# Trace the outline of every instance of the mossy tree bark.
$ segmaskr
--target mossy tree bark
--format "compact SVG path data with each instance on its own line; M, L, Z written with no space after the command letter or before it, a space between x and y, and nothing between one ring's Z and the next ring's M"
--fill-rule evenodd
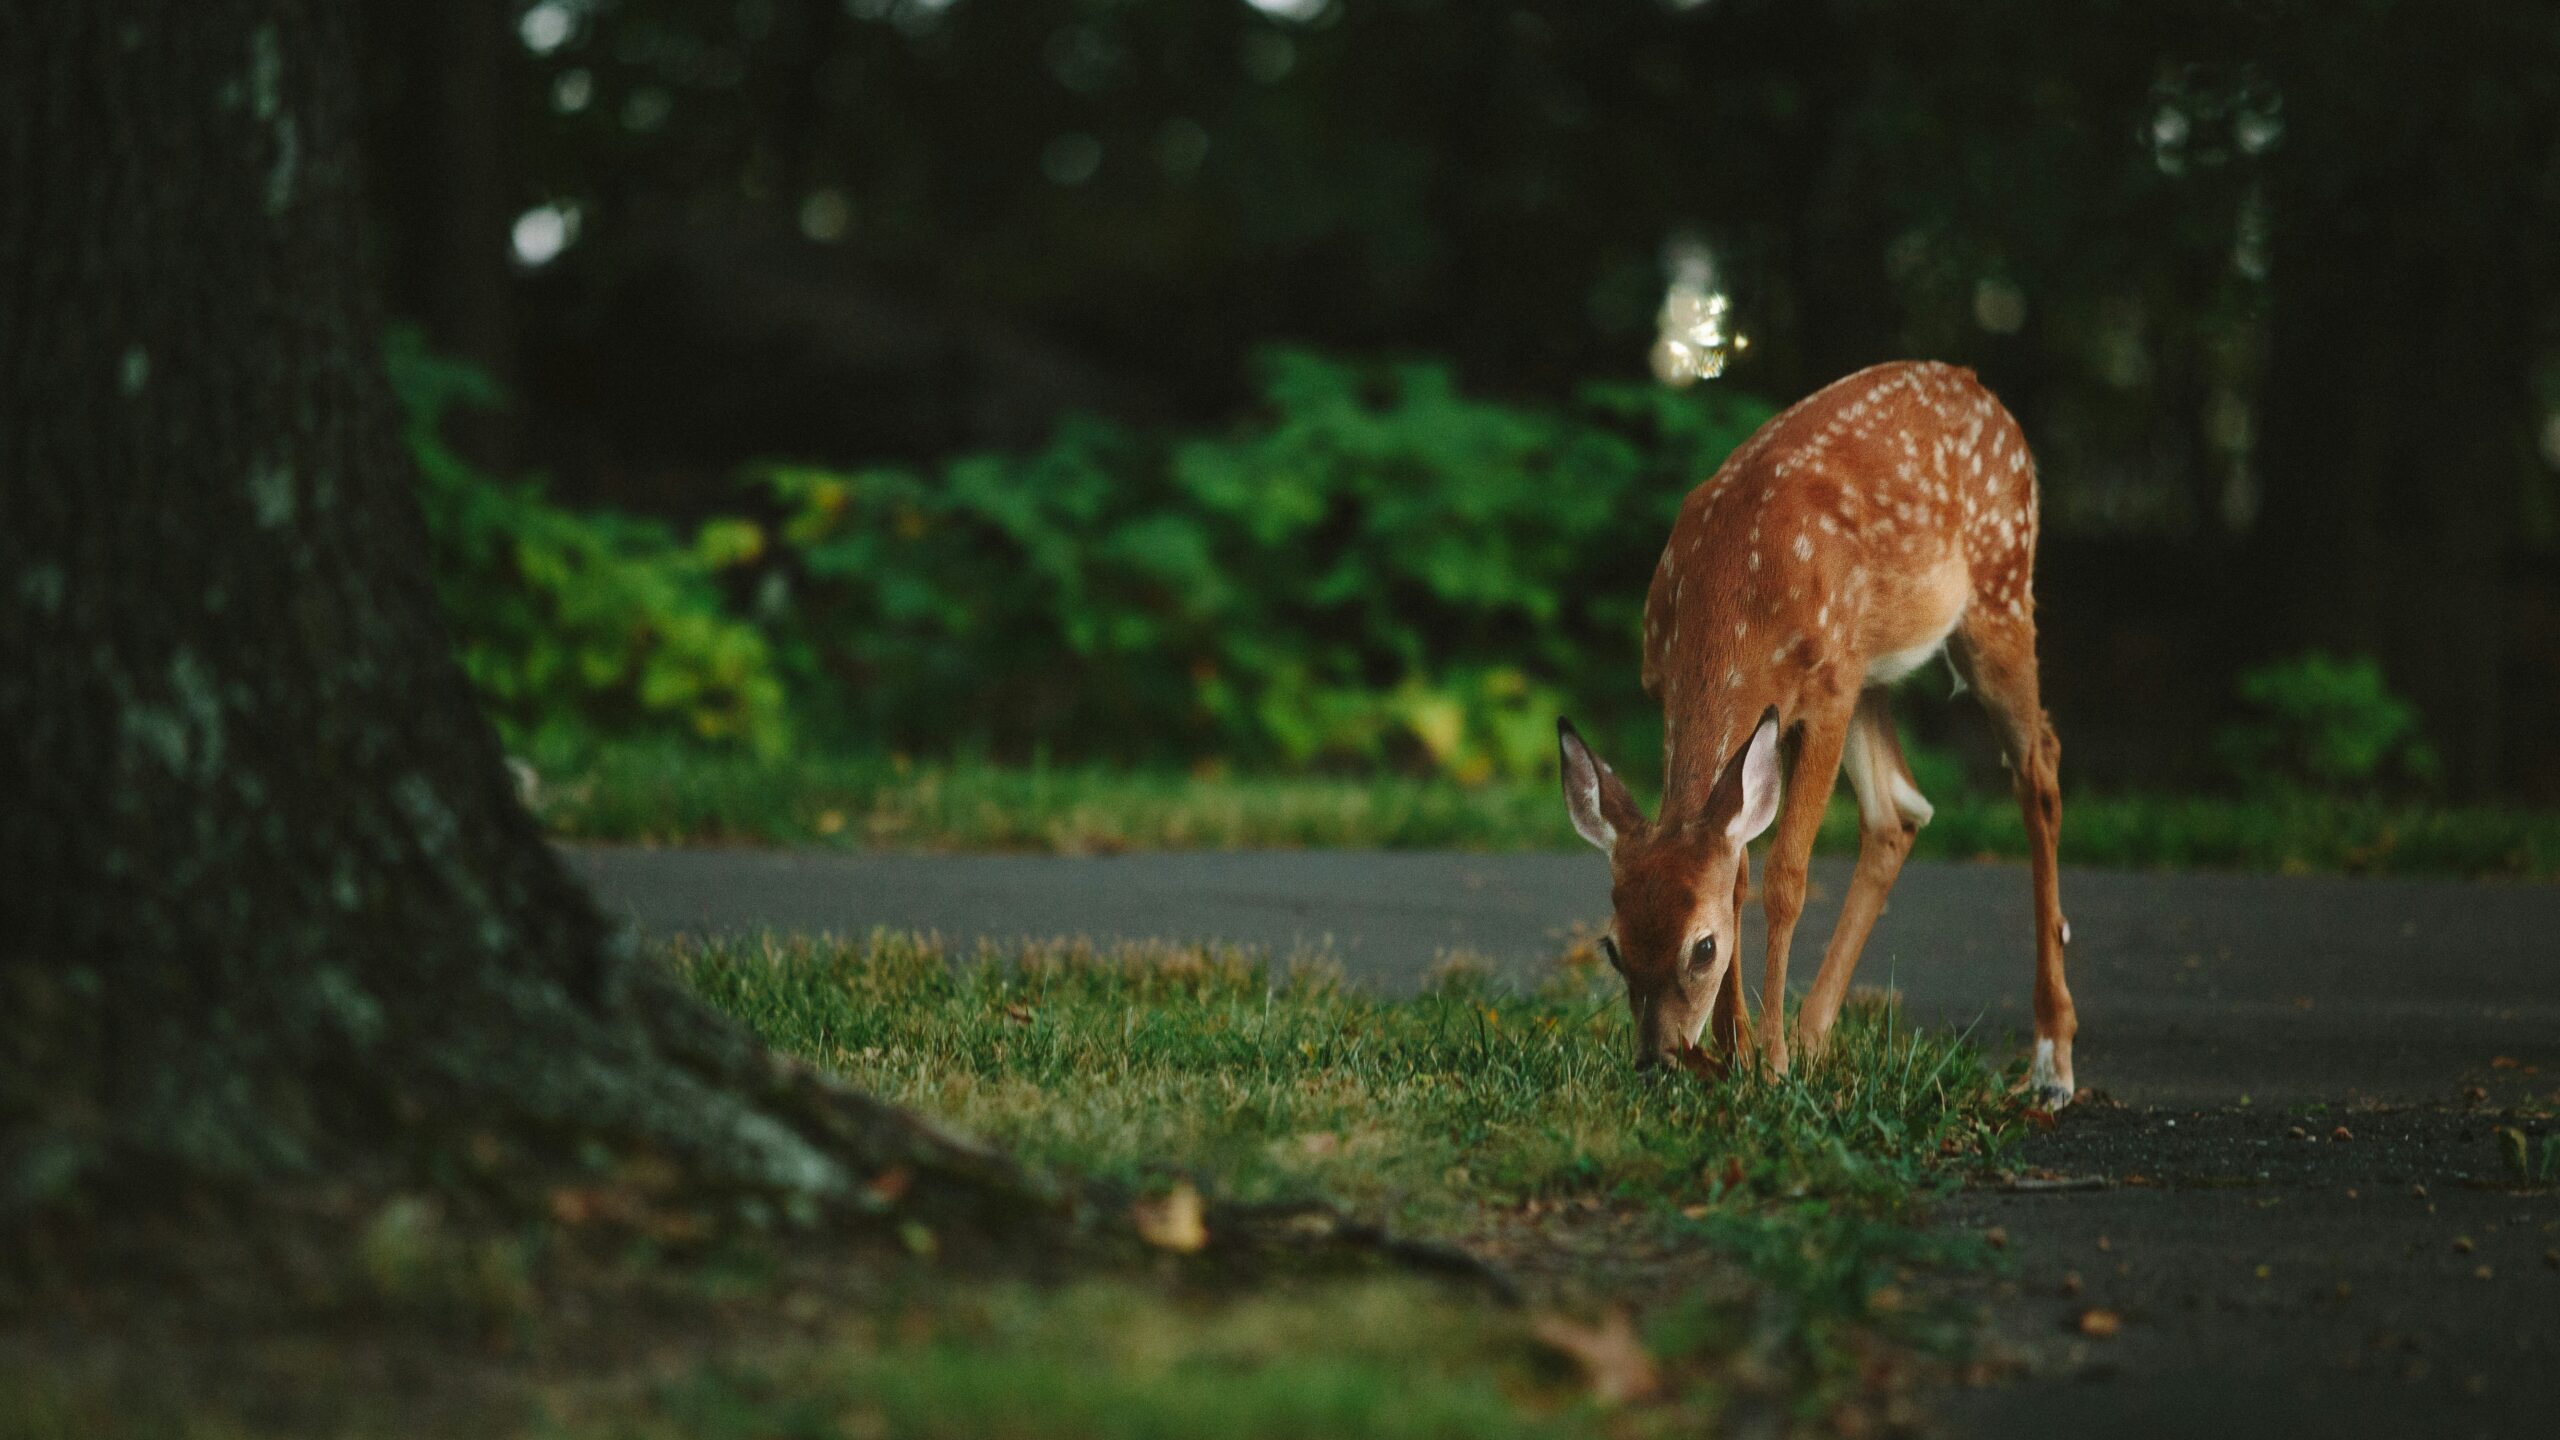
M354 173L350 7L321 0L25 0L0 27L0 581L0 726L10 764L0 853L0 1211L39 1203L85 1181L182 1176L254 1181L416 1156L435 1135L503 1138L545 1155L583 1138L668 1156L703 1183L824 1198L861 1192L865 1171L905 1165L921 1190L1037 1201L1002 1162L781 1062L694 1003L664 970L623 948L516 802L497 742L451 658L382 367Z

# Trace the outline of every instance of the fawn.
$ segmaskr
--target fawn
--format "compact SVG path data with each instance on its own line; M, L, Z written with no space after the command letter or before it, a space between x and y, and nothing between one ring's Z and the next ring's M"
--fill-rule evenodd
M1762 881L1768 934L1761 1049L1774 1072L1789 1066L1782 1000L1811 847L1837 771L1845 768L1857 800L1862 836L1855 875L1816 979L1800 1005L1795 1045L1816 1055L1844 1000L1860 952L1930 806L1911 779L1887 704L1887 688L1943 650L1988 711L2011 769L2030 844L2036 936L2032 1099L2056 1109L2072 1098L2075 1015L2064 974L2068 929L2057 894L2058 740L2040 703L2031 579L2038 520L2035 470L2016 421L1968 369L1907 361L1865 369L1820 390L1767 423L1686 499L1652 579L1644 614L1642 685L1665 711L1665 780L1659 820L1649 822L1616 774L1560 719L1563 792L1576 831L1610 857L1614 924L1600 946L1627 983L1640 1068L1667 1058L1701 1062L1700 1037L1712 1017L1717 1052L1730 1058L1750 1035L1735 955L1737 911L1748 890L1746 843L1777 822ZM1793 737L1782 804L1778 749Z

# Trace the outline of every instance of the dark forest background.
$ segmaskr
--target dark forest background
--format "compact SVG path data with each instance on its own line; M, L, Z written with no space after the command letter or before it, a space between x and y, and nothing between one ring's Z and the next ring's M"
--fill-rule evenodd
M2043 469L2046 690L2081 781L2187 786L2217 775L2214 741L2242 711L2241 676L2315 652L2367 658L2420 715L2441 794L2560 802L2560 10L2538 0L2149 3L1575 0L376 0L366 7L371 191L391 300L439 354L493 376L509 403L440 417L457 465L546 477L551 500L695 525L742 510L780 527L842 502L808 475L894 475L915 494L881 516L933 515L955 457L1076 454L1104 475L1132 436L1219 436L1305 418L1309 384L1402 414L1361 387L1433 386L1533 416L1636 407L1672 244L1710 246L1751 346L1703 402L1730 423L1875 361L1921 355L1972 365L2021 417ZM1644 538L1690 456L1651 454L1609 482L1661 491L1599 569L1564 581L1632 614L1653 556ZM1113 756L1135 731L1079 711L1081 728L938 732ZM1610 696L1523 654L1529 691L1553 680L1580 704L1639 708L1630 622ZM864 685L899 685L933 667L921 654L872 654ZM920 724L881 712L837 739L918 744ZM1629 433L1644 447L1697 429L1657 417ZM950 706L994 710L996 691L952 689ZM1521 472L1572 487L1572 466L1538 461ZM1176 645L1179 633L1137 627L1129 647ZM1435 620L1405 658L1429 670ZM715 579L746 604L755 576Z

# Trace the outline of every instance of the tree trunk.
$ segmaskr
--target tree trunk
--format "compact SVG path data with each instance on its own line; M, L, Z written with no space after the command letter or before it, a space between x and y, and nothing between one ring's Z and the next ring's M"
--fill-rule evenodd
M1024 1195L1003 1163L776 1060L617 940L515 800L497 743L451 658L379 355L377 311L360 261L348 7L309 0L41 0L13 8L0 49L0 562L0 730L13 763L0 853L0 1214L113 1178L254 1180L415 1158L442 1137L495 1136L542 1155L581 1139L673 1156L705 1183L827 1198L891 1163L986 1194Z

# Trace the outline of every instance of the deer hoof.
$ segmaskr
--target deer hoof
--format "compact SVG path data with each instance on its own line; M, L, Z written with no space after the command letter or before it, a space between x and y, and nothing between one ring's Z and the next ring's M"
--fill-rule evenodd
M2057 1047L2051 1039L2039 1039L2036 1043L2030 1070L2020 1089L2027 1101L2036 1108L2058 1113L2070 1104L2076 1092L2072 1083L2063 1073L2057 1061Z

